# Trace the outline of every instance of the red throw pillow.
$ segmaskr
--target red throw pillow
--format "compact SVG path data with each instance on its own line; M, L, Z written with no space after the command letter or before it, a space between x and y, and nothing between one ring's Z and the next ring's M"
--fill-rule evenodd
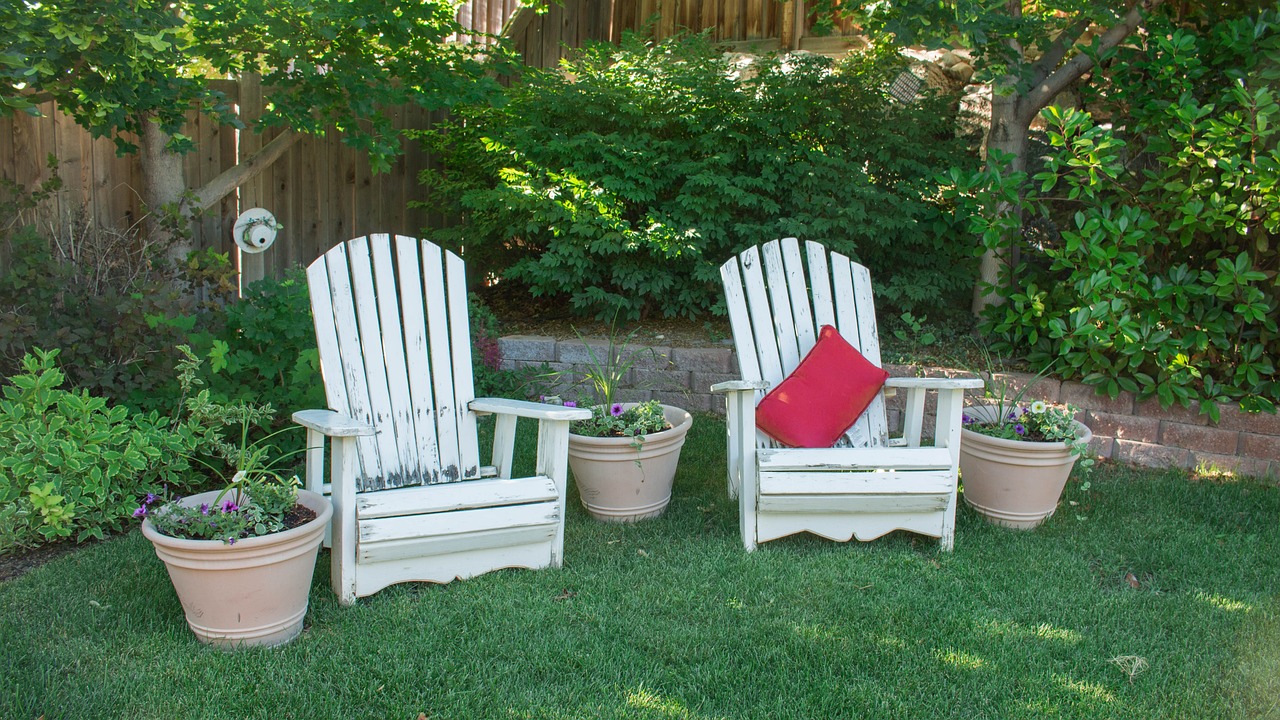
M852 425L877 395L889 375L886 371L874 365L839 335L834 327L826 325L821 328L816 344L784 381L766 395L757 406L756 415L758 428L774 439L790 447L817 448L831 447L844 431Z

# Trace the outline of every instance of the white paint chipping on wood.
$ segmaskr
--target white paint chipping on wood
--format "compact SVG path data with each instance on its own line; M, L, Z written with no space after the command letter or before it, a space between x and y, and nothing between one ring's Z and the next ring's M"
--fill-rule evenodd
M401 236L373 235L336 246L307 268L329 409L295 412L294 420L308 429L307 484L328 489L335 510L331 528L332 586L342 604L350 604L391 584L410 581L446 582L508 567L548 568L562 563L569 421L589 416L589 411L506 400L474 398L463 261L431 243ZM510 479L516 422L519 416L539 421L537 474L532 478ZM492 465L481 465L476 434L476 414L498 415ZM331 444L331 485L323 484L324 439Z
M883 392L845 434L849 446L826 449L782 449L755 429L755 404L764 393L762 382L772 388L793 370L813 344L820 326L831 324L874 365L881 362L870 275L864 267L811 241L804 244L808 274L796 239L788 238L744 251L720 267L742 380L717 384L712 390L727 394L728 493L739 502L743 547L752 551L758 543L805 531L838 541L874 539L899 528L939 538L942 549L952 549L958 474L958 443L963 389L982 386L980 379L894 379L885 386L907 388L906 437L889 439ZM925 392L939 393L934 447L922 447Z

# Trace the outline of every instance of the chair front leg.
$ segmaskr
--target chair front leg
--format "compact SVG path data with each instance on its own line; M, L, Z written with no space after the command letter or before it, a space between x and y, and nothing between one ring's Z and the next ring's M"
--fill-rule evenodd
M356 495L356 442L354 437L334 437L332 441L332 464L331 468L333 513L332 518L331 585L341 605L352 605L356 599L356 552L357 546Z
M540 420L537 447L536 473L549 478L554 482L559 499L560 517L552 550L551 567L561 567L563 560L564 530L567 511L567 479L568 445L570 420Z

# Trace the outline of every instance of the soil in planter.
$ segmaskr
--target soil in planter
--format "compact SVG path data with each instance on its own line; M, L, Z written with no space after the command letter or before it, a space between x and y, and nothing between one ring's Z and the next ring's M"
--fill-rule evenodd
M283 520L285 526L285 530L290 530L301 526L314 520L317 516L316 512L308 508L301 504L296 504L294 508L286 514Z

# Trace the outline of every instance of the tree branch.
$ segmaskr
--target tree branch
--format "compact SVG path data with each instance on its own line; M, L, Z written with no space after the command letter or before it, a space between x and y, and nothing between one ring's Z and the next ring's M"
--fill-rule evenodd
M1088 17L1081 17L1062 31L1049 46L1040 59L1032 65L1032 83L1038 85L1051 75L1078 39L1092 22Z
M1093 58L1088 53L1080 52L1071 58L1041 82L1026 96L1025 109L1033 114L1039 111L1056 95L1094 66ZM1134 4L1118 23L1107 29L1099 39L1098 48L1099 52L1106 52L1116 47L1136 29L1141 22L1143 13L1163 4L1165 0L1146 0L1146 2Z
M192 191L195 198L191 211L198 210L207 210L236 188L254 178L278 159L295 143L302 137L301 133L291 129L287 129L249 157L221 173L203 186Z

